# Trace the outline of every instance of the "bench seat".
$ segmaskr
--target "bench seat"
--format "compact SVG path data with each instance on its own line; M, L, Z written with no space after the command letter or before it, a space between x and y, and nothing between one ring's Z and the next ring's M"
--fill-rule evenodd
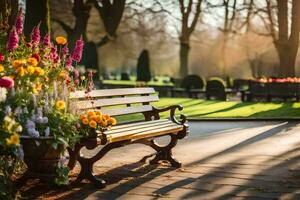
M157 120L145 122L142 122L132 123L128 125L119 125L115 126L110 130L104 131L103 133L105 136L108 144L109 143L116 142L126 140L134 141L143 138L148 138L155 137L168 134L176 134L180 131L182 131L184 127L175 123L168 119L163 119L161 120Z

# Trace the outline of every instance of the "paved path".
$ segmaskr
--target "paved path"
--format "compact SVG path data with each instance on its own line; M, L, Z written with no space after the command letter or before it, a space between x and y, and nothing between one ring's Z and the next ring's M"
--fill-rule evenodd
M104 173L108 186L102 190L96 190L89 184L83 184L79 187L66 191L52 191L45 192L49 189L44 186L37 186L25 193L29 198L38 197L42 198L49 197L53 199L158 199L215 199L219 200L228 199L300 199L300 123L290 122L191 122L191 133L188 138L180 142L175 148L174 155L184 164L183 168L175 170L166 166L151 166L137 162L145 155L152 152L150 148L140 145L133 145L112 151L100 162L96 164L95 171L100 174Z

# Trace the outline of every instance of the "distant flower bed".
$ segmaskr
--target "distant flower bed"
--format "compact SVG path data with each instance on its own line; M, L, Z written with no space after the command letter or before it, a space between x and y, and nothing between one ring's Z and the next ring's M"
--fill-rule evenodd
M266 83L300 83L300 78L296 77L290 77L286 78L262 78L256 79L257 82Z

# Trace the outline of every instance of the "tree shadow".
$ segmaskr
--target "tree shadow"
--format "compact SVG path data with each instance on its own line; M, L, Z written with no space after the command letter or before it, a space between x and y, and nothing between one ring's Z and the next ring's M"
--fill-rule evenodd
M244 107L255 104L256 103L238 103L230 107L219 110L214 111L210 112L206 112L201 114L187 115L190 117L200 117L206 115L219 113L223 112L232 111L232 110Z
M228 192L225 185L217 182L227 176L219 172L225 169L229 169L233 173L238 173L238 168L232 167L232 164L238 164L243 162L247 158L239 158L230 162L226 164L222 164L215 170L210 171L210 172L199 177L186 178L178 181L176 181L157 190L153 192L162 195L166 195L172 191L179 187L191 189L191 184L194 191L186 194L179 198L185 199L200 198L207 198L207 194L212 192L216 190L222 190L224 186L224 192L217 198L212 198L220 200L226 199L230 199L234 197L238 194L245 191L251 196L251 195L255 198L262 198L265 194L265 197L276 199L282 195L285 191L274 193L275 192L264 191L261 184L265 184L266 188L270 184L272 184L272 181L257 180L257 177L262 177L266 175L264 174L269 174L281 167L282 168L294 162L299 161L300 155L300 147L296 146L294 149L283 153L274 157L274 158L269 159L266 163L274 161L277 159L283 158L296 152L298 152L298 155L293 157L290 159L283 159L281 163L268 167L259 173L255 174L249 179L247 184L239 185L235 186L235 189ZM220 152L204 158L200 160L190 163L186 166L187 168L197 166L195 165L203 164L207 163L210 159L219 157L220 156L231 153L247 146L275 135L284 131L288 131L299 123L293 122L288 122L279 126L243 141L235 145ZM213 183L214 187L209 192L203 185ZM277 181L280 186L283 182L280 177ZM294 188L295 190L300 188L300 183L298 180L298 187ZM288 186L286 190L291 191ZM285 176L284 178L290 178ZM229 177L231 176L229 172ZM300 196L297 196L298 199ZM263 193L267 192L267 194Z

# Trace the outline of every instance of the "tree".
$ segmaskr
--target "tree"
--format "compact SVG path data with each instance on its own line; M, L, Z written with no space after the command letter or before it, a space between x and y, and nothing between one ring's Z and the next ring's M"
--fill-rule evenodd
M188 0L187 6L184 0L177 0L179 1L181 17L181 29L179 38L180 46L180 75L184 77L184 76L188 75L188 58L190 47L190 38L192 34L195 29L201 12L201 8L202 0ZM193 13L193 4L196 4L195 8Z
M27 0L26 3L25 21L24 24L24 33L27 38L29 37L34 27L38 25L40 22L40 27L41 35L45 35L45 34L50 32L50 17L49 0Z
M10 27L9 30L10 30L13 25L14 25L16 17L18 12L19 6L18 0L1 0L0 3L0 18L4 18L8 16L5 15L9 14L8 19L8 26Z
M151 80L150 63L149 58L149 54L148 50L143 50L140 55L138 59L137 70L137 81L141 81L148 82Z
M300 21L300 0L294 0L291 1L287 0L277 0L276 3L272 0L265 0L266 5L264 9L257 8L257 12L262 20L268 33L264 35L272 37L275 48L278 54L280 63L278 75L282 77L295 76L295 66L296 58L298 50L299 43ZM291 6L288 4L291 3Z

